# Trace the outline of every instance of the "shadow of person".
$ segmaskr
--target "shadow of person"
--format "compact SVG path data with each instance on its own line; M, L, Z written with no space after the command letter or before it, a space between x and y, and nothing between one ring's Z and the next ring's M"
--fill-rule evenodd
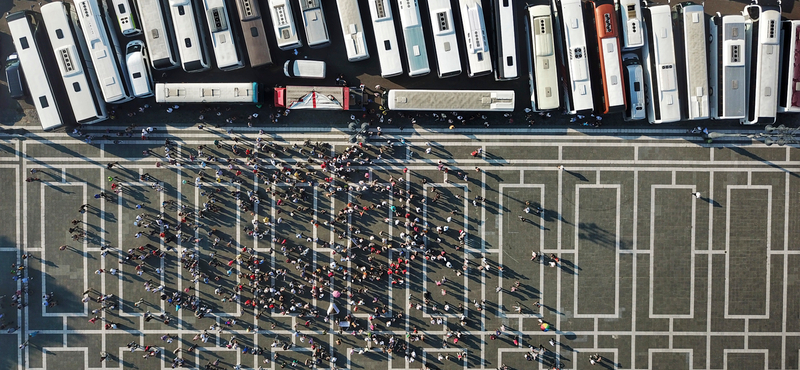
M718 202L712 199L704 197L699 198L713 205L713 207L718 208L722 208L722 205Z
M581 181L588 182L588 180L586 177L579 173L567 170L565 170L563 171L573 176L579 180Z

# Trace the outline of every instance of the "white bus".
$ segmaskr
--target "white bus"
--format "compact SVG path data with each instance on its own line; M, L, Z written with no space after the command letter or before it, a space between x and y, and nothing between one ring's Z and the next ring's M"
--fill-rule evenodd
M330 45L330 39L326 24L323 10L321 5L320 0L298 0L302 14L306 36L308 42L308 46L312 48L318 48Z
M156 103L258 103L258 83L254 82L246 82L242 83L156 83L155 88Z
M559 80L558 64L556 60L555 41L553 30L553 20L550 5L536 5L528 8L528 26L530 30L528 42L529 48L529 68L531 95L531 102L533 110L539 112L553 110L560 108Z
M709 110L709 91L706 46L708 37L706 31L703 6L689 2L683 2L674 6L677 34L676 39L676 49L682 51L683 57L683 62L678 64L678 75L685 77L679 81L680 87L679 91L680 97L683 102L682 113L683 119L690 120L708 119L710 117Z
M172 33L168 27L164 17L161 1L157 0L137 0L137 7L139 14L139 18L143 31L150 62L153 68L157 70L165 70L177 68L179 65L175 51L174 39L170 36Z
M594 108L586 41L585 27L581 0L553 0L559 4L554 7L559 14L556 18L561 18L563 25L562 43L563 50L561 54L564 59L562 63L568 77L564 79L565 87L565 98L566 111L571 114L589 114Z
M640 0L618 0L618 4L622 22L623 48L626 50L632 50L640 48L644 45L644 33L645 31L642 26L642 17Z
M128 91L126 78L127 72L122 57L122 53L114 32L108 32L103 19L103 14L99 8L96 0L75 0L75 6L80 24L92 61L104 100L108 103L122 103L132 99Z
M514 110L514 90L427 90L405 89L391 89L388 93L388 109L394 110L457 112L466 111L488 111L509 112Z
M467 69L469 77L476 77L486 75L492 73L492 60L488 42L481 0L459 0L460 6L461 20L464 34L467 59Z
M627 105L624 120L627 121L641 120L646 118L645 105L646 101L644 89L644 72L639 57L633 53L623 54L623 71L627 86L625 90L627 101Z
M243 68L244 64L240 52L236 45L232 31L226 5L224 0L203 0L209 33L211 38L215 58L217 66L220 70L227 71Z
M115 13L118 25L122 34L123 35L129 37L138 35L142 32L137 25L131 6L128 0L112 0L113 12Z
M743 15L731 15L721 16L718 12L715 17L711 18L709 26L711 39L710 45L709 78L710 87L709 91L710 99L709 109L711 117L715 119L741 119L745 117L747 100L747 85L746 62L745 21Z
M198 31L198 25L193 5L191 0L169 0L169 5L182 67L187 72L201 72L209 69L208 58L204 43L203 34Z
M24 71L29 93L36 109L40 123L45 131L53 130L63 125L64 123L54 96L50 78L46 74L39 45L36 38L36 31L40 25L33 12L25 11L20 11L6 15L6 19L21 66Z
M399 8L399 15L403 32L403 36L409 69L408 75L411 77L423 76L429 73L430 69L424 35L421 22L417 0L398 0Z
M516 38L515 17L513 5L513 0L493 0L494 4L494 22L495 44L495 54L497 59L495 67L495 79L499 81L515 80L518 76Z
M749 69L749 100L746 117L739 121L744 124L768 124L775 123L780 85L778 79L780 72L780 45L781 23L781 8L756 5L747 5L744 11L745 21L753 25L745 28L748 38L746 55L750 56L750 63L746 63Z
M800 21L795 20L785 21L783 25L782 40L782 65L780 81L781 83L780 100L778 110L781 112L800 112Z
M262 17L258 0L236 0L236 5L238 10L240 23L243 34L243 40L245 44L251 68L265 65L269 65L273 63Z
M75 14L63 3L59 1L45 4L40 9L45 26L66 91L67 97L77 124L91 124L107 119L105 102L99 94L99 88L94 72L84 60L81 54L88 55L88 49L82 37L76 35L73 25Z
M681 118L675 55L674 42L671 14L669 5L659 5L645 8L644 13L645 26L648 31L646 38L646 47L642 50L645 70L645 78L649 102L647 106L649 123L653 124L675 122Z
M357 0L337 0L337 7L348 61L353 62L368 59L369 55L366 41L366 37Z
M437 70L439 78L453 77L461 74L461 62L452 9L450 0L428 0L429 11L435 49L435 54L438 70Z
M386 78L396 76L402 74L403 72L396 30L394 24L391 7L389 0L368 0L371 17L381 70L381 77Z
M291 7L288 0L268 0L273 27L279 49L286 50L302 47L302 43L299 38L293 17Z

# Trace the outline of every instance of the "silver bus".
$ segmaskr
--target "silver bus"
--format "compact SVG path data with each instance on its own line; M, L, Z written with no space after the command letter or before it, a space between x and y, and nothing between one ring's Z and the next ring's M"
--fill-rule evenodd
M349 62L353 62L368 59L369 55L366 41L366 37L357 0L337 0L337 6L345 47Z
M174 38L170 36L173 34L169 28L169 23L165 21L162 5L160 0L137 0L137 7L139 14L139 18L143 31L150 62L153 68L157 70L166 70L176 68L180 65L175 51Z
M321 5L320 0L298 0L302 14L303 23L307 41L309 47L314 48L324 47L330 45L330 38L328 32L323 10Z

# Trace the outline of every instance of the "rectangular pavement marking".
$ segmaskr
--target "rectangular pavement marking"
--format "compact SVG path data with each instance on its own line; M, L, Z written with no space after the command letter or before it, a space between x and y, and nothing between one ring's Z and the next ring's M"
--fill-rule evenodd
M545 184L499 184L499 218L503 228L499 235L499 248L504 259L508 257L511 261L505 259L503 264L507 267L512 260L512 264L533 264L527 258L529 251L540 251L545 249L545 232L544 219L532 212L530 214L524 213L525 201L530 202L532 208L539 206L544 208L545 198ZM510 283L504 286L505 290L498 293L498 306L505 308L505 317L527 316L535 309L532 303L539 299L540 287L539 283L529 284L534 280L539 280L539 269L532 271L522 272L527 287L515 292L510 292ZM520 215L530 220L525 224L521 223L516 216ZM513 308L517 305L521 306L523 311L517 314ZM504 240L511 245L503 246ZM522 252L518 252L521 248Z
M200 228L198 234L201 239L200 251L211 250L213 242L216 237L220 237L220 242L223 246L230 240L235 245L241 245L242 235L248 236L242 233L242 217L250 217L248 213L243 213L236 203L232 196L230 197L219 197L215 204L220 207L219 213L208 212L205 217L198 221ZM214 293L216 286L221 285L226 286L232 282L237 285L241 283L238 274L241 270L240 264L234 262L230 267L226 264L235 259L234 255L225 250L222 246L219 250L227 253L217 253L219 261L224 264L216 270L221 279L219 284L198 284L196 293L202 296L206 295L218 298L207 301L214 313L224 321L231 317L237 317L242 315L241 306L237 303L229 302L222 302ZM206 195L201 197L202 192L210 193L220 189L224 192L234 190L246 192L245 188L238 184L230 185L224 182L220 183L212 180L203 182L202 187L195 192L194 202L202 209L203 202L208 202ZM209 236L208 232L213 229L218 229L213 235ZM239 196L247 200L247 194L243 193ZM232 271L230 277L226 274L228 270Z
M423 222L429 226L431 236L426 242L428 248L442 248L447 245L457 245L458 230L465 229L467 220L465 187L459 184L447 183L429 183L424 186L423 196L430 200L423 205ZM420 264L411 264L415 274L417 268L421 269L422 275L422 284L421 291L431 291L434 297L432 301L436 302L439 311L432 311L430 307L423 307L423 317L427 318L433 315L444 315L443 307L445 303L454 307L465 302L464 296L472 292L464 284L466 277L458 277L451 273L462 266L462 258L454 257L463 253L455 252L449 255L453 268L446 268L444 262L423 259ZM444 275L449 280L440 287L435 286L435 280L440 280ZM433 191L434 187L440 198L435 205ZM448 226L448 230L439 234L436 228ZM443 289L449 293L445 296L436 293ZM458 212L455 216L451 216L450 210ZM447 217L452 217L451 223L446 221ZM455 194L461 196L460 200L455 198ZM437 242L437 238L442 238L442 243ZM465 239L468 246L470 240ZM457 289L449 289L453 286Z
M558 160L559 154L559 146L526 146L524 150L519 150L518 146L507 147L493 146L486 146L486 158L489 159L500 157L506 160L541 160L554 161ZM453 159L457 157L449 157Z
M0 353L0 367L7 369L17 369L18 365L21 361L24 351L18 350L19 341L18 340L19 337L16 333L12 335L0 335Z
M794 161L800 161L800 149L794 147L790 147L789 146L785 147L788 152L788 156L787 160Z
M794 317L800 317L800 299L788 297L796 297L795 292L800 291L800 271L798 271L797 266L800 266L800 254L791 254L786 256L786 266L787 280L783 282L788 296L784 303L785 307L785 318ZM788 332L796 332L800 331L800 321L796 320L785 320L786 325L785 327ZM796 338L800 341L800 335Z
M616 318L619 314L619 265L620 191L620 186L613 184L602 184L600 185L577 185L575 191L576 214L575 243L576 254L575 263L580 269L575 282L575 318ZM603 202L614 201L614 207L598 206L598 199ZM580 202L582 194L585 202Z
M20 194L16 194L19 188L17 185L19 169L15 168L0 168L0 178L5 179L8 186L3 187L5 196L0 199L0 214L5 215L6 222L0 223L0 234L3 236L0 240L0 247L5 248L16 248L20 241L16 239L18 233L19 221L19 217L16 217L18 208L17 203L20 198ZM13 217L15 221L10 220Z
M726 369L731 370L747 370L768 369L768 349L754 349L750 350L736 349L725 349L723 356Z
M19 147L21 140L14 140L11 142L4 140L0 143L0 161L7 161L16 162L18 159L18 155Z
M757 162L781 162L786 160L786 150L780 147L772 148L738 147L722 147L714 150L713 160L716 162L724 161Z
M771 212L772 186L735 186L727 186L726 251L725 318L768 318L769 282L768 250L770 245L771 225Z
M32 158L36 158L37 162L42 160L45 164L49 159L55 159L59 160L77 158L98 158L101 152L95 145L86 145L82 142L76 141L72 144L54 143L50 141L25 141L23 150L25 151L26 155Z
M572 147L563 147L562 160L566 161L579 160L596 160L601 157L604 160L630 160L634 159L634 147L605 147L601 146L597 147L588 146Z
M52 367L57 368L61 366L55 364L69 364L69 368L86 368L89 366L88 347L65 347L61 348L57 347L44 347L42 350L43 361L42 366L45 369L49 368L48 363L56 365ZM31 357L36 353L31 350Z
M108 230L117 229L117 239L110 238L109 242L121 246L118 252L121 258L129 249L148 244L157 248L161 247L158 235L148 236L151 228L145 229L135 226L136 216L143 213L154 214L160 211L161 193L150 188L150 184L141 182L121 183L124 189L119 195L116 203L107 205L106 212L114 211L119 217L116 225L112 225ZM146 264L147 268L142 276L138 276L134 265L142 261L133 261L129 264L121 264L117 267L107 262L106 267L115 267L120 271L118 276L106 275L106 284L117 284L120 302L126 302L119 306L118 314L125 316L137 316L142 313L142 308L136 308L132 304L140 298L145 298L144 308L151 304L159 305L158 295L145 291L143 283L151 278L155 287L162 285L161 277L154 273L154 269L160 266L160 262L153 263L151 258ZM153 210L146 206L142 209L137 209L135 204L151 205ZM155 228L159 228L152 220L147 219L142 223L151 223ZM140 231L144 233L140 238L136 238L135 234Z
M572 365L568 367L575 370L595 369L598 367L591 365L589 357L595 353L604 359L597 365L601 365L600 369L607 368L621 368L624 366L620 362L619 348L585 348L578 347L572 348L575 352L571 359ZM514 348L515 351L524 350L521 348ZM552 355L551 352L548 356ZM505 352L507 351L499 350ZM563 367L564 362L562 362Z
M41 259L49 262L42 264L42 288L44 292L59 292L61 304L45 309L41 316L73 316L86 314L86 304L71 304L81 297L87 288L87 259L84 253L84 244L83 240L67 243L72 247L64 251L58 250L61 240L45 241L45 230L47 225L65 225L65 215L56 211L50 212L47 206L52 204L43 201L47 199L58 199L61 206L66 205L67 210L76 210L87 201L87 188L85 183L42 183L41 189L42 207L40 226L42 230L41 240L43 248ZM83 220L88 216L84 213ZM85 223L80 225L86 227Z
M544 204L544 184L530 184L510 185L500 184L500 207L502 230L499 236L500 248L504 247L503 242L510 242L517 248L540 250L544 249L543 219L534 213L524 213L526 201L531 202L531 207ZM523 225L517 216L521 216L531 221Z
M638 149L638 160L671 161L710 161L710 149L701 147L683 147L679 148L661 147L656 147L640 146Z
M671 370L692 369L692 363L693 353L692 349L652 349L648 349L649 359L649 369L668 368Z
M650 288L650 318L692 318L694 309L693 305L694 289L694 257L693 253L694 241L696 198L686 194L695 189L691 186L683 185L652 185L651 190L651 238L650 255L651 259Z

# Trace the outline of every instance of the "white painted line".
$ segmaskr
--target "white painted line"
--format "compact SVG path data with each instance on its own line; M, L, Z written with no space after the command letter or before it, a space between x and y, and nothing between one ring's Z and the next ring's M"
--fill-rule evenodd
M638 279L631 279L631 292L632 296L631 305L631 368L636 362L636 335L637 331L636 327L637 319L637 283ZM638 253L638 210L639 182L638 171L633 171L633 203L632 210L633 214L632 231L632 250ZM631 276L638 276L638 254L632 255L632 272ZM638 147L635 147L635 159L638 159Z
M694 336L704 336L708 333L713 337L744 337L744 333L740 331L714 331L709 333L702 329L697 331L684 331L676 332L680 335L689 337ZM632 334L627 330L577 330L569 332L579 336L628 336ZM164 334L168 333L172 334L185 333L185 329L165 329L130 330L126 332L135 335ZM70 335L99 335L104 329L71 329L65 331ZM670 333L668 329L659 331L643 331L636 334L640 336L657 337L668 337ZM405 335L405 330L400 329L396 330L384 330L372 331L377 335ZM755 331L747 334L752 337L773 337L780 336L780 332L761 332ZM51 334L60 335L65 333L64 329L40 329L38 334ZM494 334L496 330L476 331L462 331L463 333L473 335L487 335ZM518 330L514 332L528 336L542 334L540 330ZM293 330L270 330L269 333L279 335L291 335ZM447 334L445 330L431 330L424 333L435 336ZM226 330L227 333L238 335L246 335L254 333L248 333L244 330ZM800 331L787 332L787 336L800 336ZM369 313L363 313L356 317L363 318L367 317ZM457 318L458 314L452 314L448 317Z
M28 251L28 203L27 186L22 185L22 193L21 197L18 190L17 195L21 200L21 204L23 213L22 222L23 239L17 241L22 247L24 251ZM22 149L18 156L22 158L22 170L16 172L16 181L18 185L18 189L22 183L23 177L27 175L28 171L27 166L28 164L26 150L27 142L22 141ZM29 307L24 307L24 321L21 330L18 334L17 339L19 345L23 344L23 335L29 331L29 321L30 323ZM23 364L30 364L30 348L26 348L18 353L18 368L22 369ZM45 280L44 263L42 266L42 280ZM18 280L16 285L18 290L22 287L21 281ZM17 316L17 320L21 319L20 314L18 309ZM17 261L20 257L20 253L17 251ZM40 257L44 260L44 254ZM19 214L19 205L17 212ZM25 357L23 362L23 353ZM29 299L26 295L25 299Z
M28 252L27 243L22 241L22 218L20 214L22 208L23 200L27 200L21 194L22 180L22 176L25 172L25 162L23 159L22 164L22 171L18 166L14 166L15 194L15 228L16 235L15 244L23 248L16 247L11 248L16 254L17 261L20 257L20 248ZM29 328L28 313L26 308L24 325L24 329L16 333L18 346L22 344L23 332L27 332ZM17 369L21 370L23 366L22 355L23 351L17 351ZM15 321L20 324L21 320L21 313L17 310ZM17 280L16 285L18 291L22 286L21 281ZM17 155L19 155L18 151L19 141L17 141ZM29 264L25 261L26 269Z
M712 311L713 294L712 285L713 279L709 278L707 284L707 305L706 309L707 315L706 319L707 325L706 331L710 333L712 329ZM714 225L713 210L713 204L709 202L708 215L709 219L708 228L708 250L714 250L713 239L713 229ZM714 170L709 171L709 198L714 199ZM706 333L706 354L711 353L711 335ZM713 255L708 255L707 260L707 271L711 272L713 263ZM706 355L706 368L711 369L711 356ZM714 150L710 149L710 159L714 161Z
M480 226L481 228L481 250L483 253L486 249L486 172L482 170L481 175L481 196L482 201L480 202L481 212ZM465 184L465 199L467 195L466 193L466 189L468 189L468 184ZM467 220L465 218L465 229L463 230L468 230L466 224ZM466 247L465 252L466 254Z
M782 295L783 299L782 316L781 357L781 368L785 369L787 365L786 363L787 341L786 335L788 312L787 306L788 298L788 272L789 268L788 255L783 257L783 274ZM784 233L783 237L784 241L784 251L789 252L789 226L790 220L789 216L790 192L790 175L787 171L784 178L785 191L784 206ZM786 149L786 157L788 161L790 158L790 151L788 147Z
M697 172L699 168L692 168L687 166L703 166L702 170L717 172L727 172L739 173L746 171L758 173L785 173L800 172L800 166L797 161L784 165L779 168L775 168L775 163L769 166L751 162L744 162L724 167L708 167L706 162L691 162L683 163L678 167L674 161L666 161L645 166L638 166L630 161L593 161L577 160L575 161L564 161L568 169L575 171L595 171L598 166L603 165L616 166L628 171L653 172L666 172L670 171L687 172ZM458 164L467 167L472 164L499 164L503 166L503 170L514 171L540 171L553 170L553 166L557 166L560 162L549 160L513 160L513 164L509 164L505 159L494 162L469 159L459 160L447 161L448 165ZM437 162L429 160L419 160L420 165L404 166L401 162L385 161L379 166L349 166L356 170L367 170L371 168L385 170L401 170L406 167L410 171L433 170ZM87 169L99 168L95 165L86 165L85 161L93 159L89 158L82 159L80 163L65 163L76 161L73 159L51 158L53 162L59 162L59 167L68 168ZM127 164L125 168L134 169L150 169L155 161L148 163L146 159L132 158L136 163ZM199 165L183 165L185 169L198 170L203 168ZM29 165L28 168L50 168L42 165ZM10 165L4 168L16 168L16 165ZM288 160L287 163L297 163ZM169 169L174 167L165 167Z
M106 200L101 197L101 217L99 234L100 238L100 245L102 246L106 245L107 230L106 227ZM105 184L99 188L101 192L105 189L106 178L105 173L105 168L101 166L100 169L100 184ZM106 351L106 330L101 330L101 351ZM101 294L105 294L105 289L106 273L102 273L100 277L101 280L100 287ZM104 272L107 270L104 258L101 255L100 260L101 268ZM102 321L106 323L106 310L101 310ZM88 276L88 270L83 274ZM83 258L83 260L87 260L89 258Z

